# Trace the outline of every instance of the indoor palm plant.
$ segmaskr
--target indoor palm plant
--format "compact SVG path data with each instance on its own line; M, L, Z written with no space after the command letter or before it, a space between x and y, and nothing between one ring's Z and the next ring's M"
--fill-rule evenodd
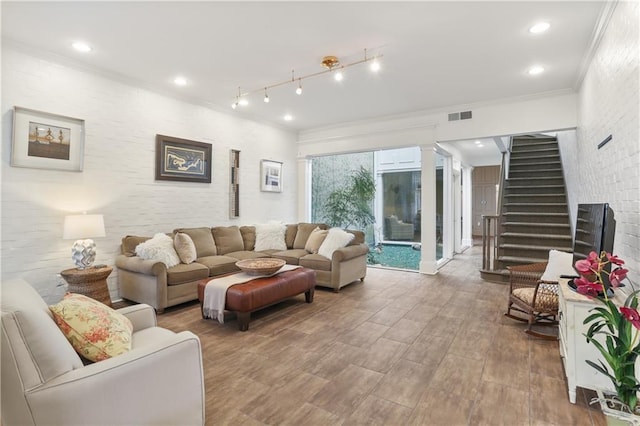
M575 267L582 277L573 280L578 292L597 299L604 305L592 309L592 313L583 322L589 326L586 336L587 341L593 344L600 352L604 360L593 361L587 360L588 364L611 379L616 391L614 398L603 398L608 407L617 403L622 411L635 415L640 414L637 393L640 389L635 369L636 359L640 353L640 315L638 311L638 293L627 277L628 270L623 267L624 261L616 256L603 251L600 255L592 251L587 258L576 262ZM610 286L617 289L626 278L631 286L631 291L623 306L616 306L608 292ZM596 336L603 337L596 341Z

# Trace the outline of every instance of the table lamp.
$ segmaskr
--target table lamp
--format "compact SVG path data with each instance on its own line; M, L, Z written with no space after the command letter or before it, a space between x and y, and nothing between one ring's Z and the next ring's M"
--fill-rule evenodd
M73 215L65 216L63 234L63 239L77 239L72 247L72 258L78 269L84 269L92 265L95 259L96 253L96 246L91 237L105 237L105 231L103 215L99 214L93 215L81 214L83 215Z

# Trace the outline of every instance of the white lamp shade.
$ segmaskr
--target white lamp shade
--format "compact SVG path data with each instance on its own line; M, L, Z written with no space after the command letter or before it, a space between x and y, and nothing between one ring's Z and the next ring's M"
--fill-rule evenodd
M106 237L103 215L99 214L95 215L73 215L65 216L63 234L63 239L80 239L96 237Z

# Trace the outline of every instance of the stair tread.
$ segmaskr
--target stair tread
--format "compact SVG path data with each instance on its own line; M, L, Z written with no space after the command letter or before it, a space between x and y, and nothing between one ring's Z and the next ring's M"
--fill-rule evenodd
M560 184L541 185L537 185L533 184L535 185L509 185L505 188L510 189L524 189L543 188L564 188L564 185Z
M572 240L572 237L569 235L544 234L519 233L510 232L505 232L500 235L503 237L521 237L528 238L551 239L561 239Z
M562 197L564 194L564 192L556 194L504 194L505 197Z
M567 251L569 252L573 250L572 247L568 247L564 246L565 247L552 246L532 245L505 243L507 244L499 244L499 248L521 249L532 250L537 250L548 251L553 249L563 251Z
M537 180L552 180L560 178L556 176L542 176L540 177L512 177L506 178L506 181L527 181L532 179Z
M539 145L547 145L545 146L536 146L532 148L534 149L516 149L519 148L528 147L528 148L532 147L529 145L516 145L512 148L511 152L519 152L517 153L526 152L536 152L551 151L555 151L559 150L557 144L549 142L551 143L541 144Z
M540 143L540 144L547 143L557 143L557 138L553 136L547 136L543 137L535 136L520 136L515 136L513 139L514 144L518 144L522 145Z
M548 261L548 255L544 258L519 257L515 256L498 256L497 260L503 262L528 263L537 263L544 262Z
M538 161L527 161L523 162L522 160L525 160L525 159L512 158L510 162L510 167L514 167L526 165L547 165L559 163L558 164L561 162L558 160L551 160L542 162ZM539 158L535 157L537 158L526 158L526 160L532 160L531 159L537 160ZM517 163L512 162L517 160Z
M547 169L527 170L513 170L513 166L512 168L511 166L509 172L524 173L546 173L555 172L559 173L559 176L562 176L562 169L553 168L551 169Z
M562 227L570 228L570 224L554 223L538 223L532 222L534 223L528 222L504 222L503 225L506 226L530 226L547 227L551 227L555 228Z
M560 157L559 153L550 154L552 153L544 154L536 150L531 150L533 151L528 151L512 152L510 157L512 161L513 160L533 159L540 158L558 158Z
M529 215L542 216L567 216L568 218L568 213L556 212L504 212L503 215L507 216L525 216Z
M504 203L503 206L555 206L553 207L567 206L567 203L561 202L557 203Z

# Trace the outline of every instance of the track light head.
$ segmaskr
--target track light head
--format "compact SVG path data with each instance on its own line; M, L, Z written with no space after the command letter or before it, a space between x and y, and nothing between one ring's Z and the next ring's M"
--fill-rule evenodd
M301 83L301 79L299 79L299 84L295 91L297 95L301 95L303 91Z
M334 79L339 82L343 80L344 79L344 75L343 75L342 71L337 71L334 76Z

